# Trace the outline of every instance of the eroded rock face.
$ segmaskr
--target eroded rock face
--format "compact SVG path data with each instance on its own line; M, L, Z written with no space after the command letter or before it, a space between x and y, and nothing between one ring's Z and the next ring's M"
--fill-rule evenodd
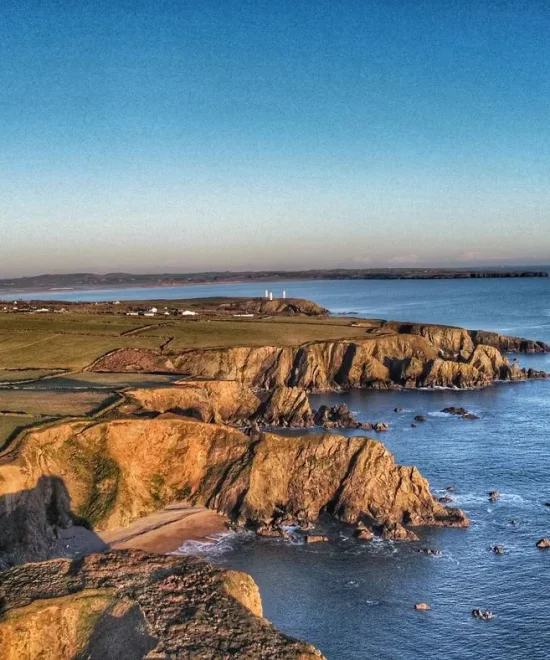
M184 499L213 509L251 527L271 527L281 524L306 524L315 521L325 513L350 524L362 520L392 529L398 525L468 525L467 517L459 510L445 508L431 495L428 484L415 467L397 466L390 452L378 441L360 437L346 438L334 434L298 437L284 437L268 433L254 439L232 428L189 420L156 418L152 419L128 419L97 423L72 422L30 431L22 438L12 460L0 465L0 561L9 564L45 558L48 544L54 545L56 528L69 524L69 520L82 521L96 529L110 529L123 526L176 500ZM38 535L42 538L39 547L28 541ZM44 491L53 493L48 499L42 496Z
M140 371L181 373L193 378L236 381L260 389L271 390L278 386L297 387L308 390L324 390L356 387L386 389L398 387L485 387L497 380L519 380L543 375L522 369L516 364L512 364L494 346L474 344L466 330L447 329L450 337L437 326L421 326L430 330L427 334L391 334L355 340L313 342L302 346L288 346L238 347L188 350L178 354L168 355L130 349L116 351L97 361L91 368L95 371ZM143 356L143 365L139 359L140 352Z
M172 387L135 389L125 393L129 402L121 411L162 413L170 412L195 418L203 422L225 423L241 427L255 424L302 428L314 425L314 416L305 390L293 387L279 386L270 391L254 390L247 385L236 381L184 381Z
M323 658L322 654L311 646L284 636L263 618L258 588L249 575L218 569L197 558L147 554L139 551L120 551L86 557L80 561L58 560L21 566L0 573L0 657L6 660L31 660L42 657L70 660L74 658L147 658L215 659L223 657L289 659Z

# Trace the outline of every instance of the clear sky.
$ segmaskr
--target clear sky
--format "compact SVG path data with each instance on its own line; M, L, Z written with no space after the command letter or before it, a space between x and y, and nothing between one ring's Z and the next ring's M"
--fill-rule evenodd
M269 268L535 264L550 263L550 5L548 1L296 0L1 0L0 11L0 276L73 271L129 271L140 272Z

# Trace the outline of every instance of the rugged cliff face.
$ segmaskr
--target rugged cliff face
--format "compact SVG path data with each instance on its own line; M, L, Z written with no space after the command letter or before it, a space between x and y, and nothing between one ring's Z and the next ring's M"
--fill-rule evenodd
M0 560L7 564L46 558L59 530L73 520L101 530L120 527L173 501L185 499L192 503L204 505L253 528L295 523L314 523L323 512L351 524L360 520L387 528L397 525L467 525L467 519L461 511L443 508L430 493L429 486L415 468L399 467L382 443L367 438L330 435L292 437L264 434L255 440L230 427L187 420L158 418L118 420L100 423L67 423L28 432L12 457L0 465Z
M270 391L252 390L248 385L235 381L184 381L171 387L134 389L126 392L127 402L120 410L127 412L150 412L159 413L170 412L195 418L205 422L224 423L240 426L247 426L254 423L288 427L305 427L314 425L314 416L306 392L299 388L277 387Z
M237 572L220 570L196 558L150 555L135 550L87 556L80 561L58 560L22 566L0 573L0 657L6 660L31 660L42 657L70 660L77 658L149 658L214 659L227 657L305 660L324 657L315 648L281 634L263 618L258 588L250 576Z
M519 337L507 336L494 332L479 330L468 330L451 326L444 326L427 324L391 322L383 323L384 329L390 329L400 334L410 334L422 336L451 356L458 355L462 352L469 355L476 346L483 345L490 346L504 352L531 353L541 353L550 352L550 346L541 341L531 340Z
M130 349L117 351L97 361L93 367L94 371L152 371L181 373L193 378L237 381L257 388L270 389L279 386L299 387L308 390L326 390L336 388L361 387L385 389L395 387L423 387L438 386L463 388L487 386L496 380L519 380L541 374L532 374L509 362L497 348L482 344L474 345L467 331L450 328L442 331L440 326L419 326L419 330L426 328L427 337L417 334L391 334L352 341L348 340L316 342L296 347L278 347L274 346L187 350L179 354L168 356Z

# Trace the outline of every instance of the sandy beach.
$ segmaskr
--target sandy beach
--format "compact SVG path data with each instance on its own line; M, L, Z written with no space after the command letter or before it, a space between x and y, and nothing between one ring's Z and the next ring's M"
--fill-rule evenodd
M97 533L103 542L111 549L139 549L150 552L167 553L176 551L185 541L196 540L205 540L213 534L220 533L227 531L227 518L203 507L195 506L180 502L172 504L161 510L136 521L124 528Z
M92 531L76 526L63 531L60 535L59 552L60 556L79 556L93 552L124 549L137 549L157 553L168 553L176 551L185 541L207 541L210 536L227 531L227 518L203 507L190 505L183 502L176 502L159 511L148 515L135 521L126 527L107 531Z

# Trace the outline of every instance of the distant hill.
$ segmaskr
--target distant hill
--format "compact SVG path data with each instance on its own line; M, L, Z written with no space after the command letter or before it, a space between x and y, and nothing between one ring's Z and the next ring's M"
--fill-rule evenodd
M0 290L4 292L17 292L64 289L152 286L179 286L187 284L230 282L274 281L279 280L338 280L441 279L498 278L533 277L549 277L549 270L519 268L490 268L478 269L466 268L446 269L438 268L336 269L326 270L322 269L294 271L250 271L236 272L166 273L143 274L119 273L96 274L92 273L48 274L0 280Z

